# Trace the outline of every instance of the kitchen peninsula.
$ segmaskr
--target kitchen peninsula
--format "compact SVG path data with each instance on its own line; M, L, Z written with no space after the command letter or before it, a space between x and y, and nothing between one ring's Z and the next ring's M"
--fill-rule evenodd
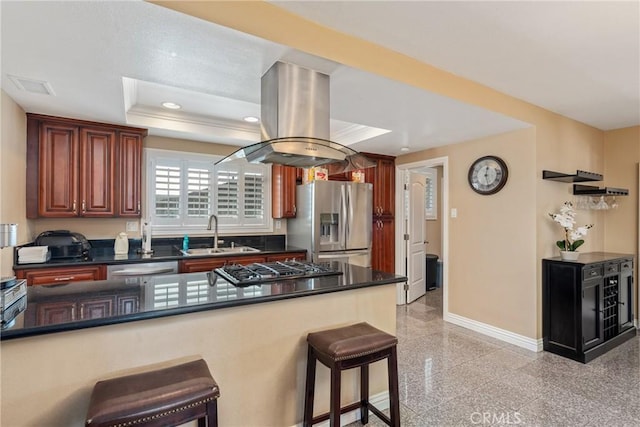
M386 332L395 333L395 283L405 281L404 277L346 264L335 264L339 274L310 278L285 279L252 286L237 286L213 272L168 275L143 278L134 284L125 279L72 283L61 286L29 286L26 310L16 318L15 323L2 331L2 421L8 425L82 425L91 389L97 380L201 357L206 360L221 389L219 404L221 425L240 426L274 425L293 426L302 420L303 387L306 358L306 335L310 332L364 320ZM329 375L321 370L318 374L317 411L328 409ZM371 374L371 395L386 391L386 366L375 364ZM83 311L101 299L113 305L112 315L83 319ZM76 321L67 321L44 315L44 308L51 309L66 307L81 312ZM344 400L355 400L356 387L345 387ZM357 376L345 374L344 384L355 383ZM137 304L135 312L130 311L134 300ZM129 307L126 315L118 307ZM23 404L38 401L37 405Z

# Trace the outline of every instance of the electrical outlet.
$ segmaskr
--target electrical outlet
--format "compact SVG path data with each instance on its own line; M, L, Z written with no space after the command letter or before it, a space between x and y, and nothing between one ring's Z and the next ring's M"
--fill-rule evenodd
M457 218L457 208L452 208L451 211L451 218Z
M138 222L136 221L127 221L126 224L126 231L130 231L135 232L133 231L138 231Z
M275 222L275 229L277 230L281 229L281 220L277 219Z

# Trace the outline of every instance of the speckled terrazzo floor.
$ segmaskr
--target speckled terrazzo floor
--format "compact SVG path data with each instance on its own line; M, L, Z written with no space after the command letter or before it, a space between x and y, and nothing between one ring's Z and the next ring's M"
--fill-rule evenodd
M492 425L562 427L588 426L599 427L640 427L640 338L636 337L586 365L547 352L535 353L442 321L442 296L439 288L406 307L398 307L397 320L399 384L402 426L485 426ZM368 426L385 426L383 422L371 414ZM362 426L358 421L348 427Z

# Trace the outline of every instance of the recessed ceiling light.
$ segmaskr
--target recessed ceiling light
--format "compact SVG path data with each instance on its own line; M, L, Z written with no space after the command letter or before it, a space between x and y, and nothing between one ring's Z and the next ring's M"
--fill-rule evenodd
M399 150L402 152L407 152L411 149L408 147L403 147Z
M259 122L259 118L254 116L247 116L242 119L245 121L251 123L255 123Z
M181 109L182 107L182 106L176 103L170 102L163 102L161 105L166 108L171 109Z

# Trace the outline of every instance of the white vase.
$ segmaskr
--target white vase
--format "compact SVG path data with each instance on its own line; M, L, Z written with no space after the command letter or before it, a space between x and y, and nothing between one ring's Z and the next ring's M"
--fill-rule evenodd
M579 252L575 251L560 251L562 261L563 260L570 261L575 261L577 260L579 256Z

